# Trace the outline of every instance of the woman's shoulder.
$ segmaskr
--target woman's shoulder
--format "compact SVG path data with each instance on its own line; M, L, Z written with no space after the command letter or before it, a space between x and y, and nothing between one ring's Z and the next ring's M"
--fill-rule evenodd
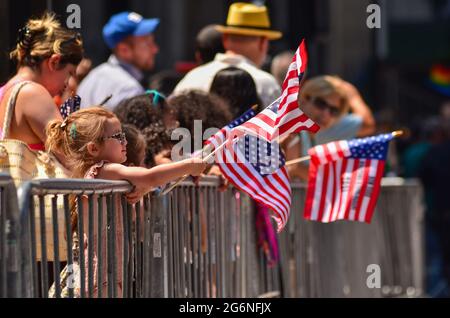
M26 113L30 113L34 115L36 112L42 113L51 108L54 104L53 98L45 87L38 83L30 81L23 81L18 83L14 84L13 88L9 90L8 95L8 100L11 93L13 93L14 89L18 88L18 85L22 85L18 94L16 102L16 107Z
M20 91L20 96L23 98L29 99L33 99L33 100L37 98L42 99L48 99L52 100L52 98L50 94L46 88L42 85L38 83L30 81L25 81L15 85L15 86L19 85L23 85Z
M33 100L37 97L42 98L42 96L47 97L51 99L49 92L40 84L30 81L12 79L2 87L2 97L6 100L8 99L15 89L20 89L20 94L18 97L21 101L28 100Z

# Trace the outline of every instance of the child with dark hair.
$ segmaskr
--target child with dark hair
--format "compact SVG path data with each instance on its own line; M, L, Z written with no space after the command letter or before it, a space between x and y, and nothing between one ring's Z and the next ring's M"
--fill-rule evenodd
M201 91L191 90L176 95L172 95L168 100L169 105L175 109L180 127L187 128L189 131L192 138L192 142L191 145L194 145L194 128L195 120L201 120L202 126L202 133L209 128L216 128L220 129L232 121L232 116L227 103L221 98L213 94L207 93ZM199 149L192 149L193 152Z
M164 95L155 90L148 90L146 94L133 97L122 101L114 110L115 114L123 124L131 124L141 131L153 123L162 122L165 127L170 129L176 127L177 123L175 117L176 115L171 107L167 103Z
M127 142L126 149L127 158L123 165L128 166L137 166L144 167L146 166L144 161L146 152L146 141L143 135L135 126L128 124L122 124L122 130L126 137Z
M169 163L172 162L171 157L171 149L173 144L170 137L170 132L162 124L158 123L153 123L148 127L143 130L142 133L145 139L147 146L145 153L144 164L149 168L165 163Z

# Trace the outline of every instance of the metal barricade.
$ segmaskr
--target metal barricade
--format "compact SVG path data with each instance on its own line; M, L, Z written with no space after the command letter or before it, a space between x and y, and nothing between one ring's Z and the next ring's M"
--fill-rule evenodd
M19 233L20 229L19 224L19 214L16 190L13 179L8 175L3 173L0 176L0 298L7 297L20 297L20 284L21 280L19 264L20 262L20 246Z
M156 296L169 297L254 297L276 290L279 294L278 275L273 275L274 269L267 267L257 245L255 227L255 216L253 202L249 197L231 188L224 192L218 192L218 179L212 177L203 179L196 188L191 182L186 182L172 191L167 198L160 199L167 204L166 234L163 251L168 252L163 257L167 268L164 272L164 291Z
M257 248L253 204L250 198L231 188L224 192L218 192L218 178L212 177L201 181L198 186L187 180L166 196L146 195L138 204L131 206L126 203L125 195L132 187L126 182L114 182L103 180L48 179L28 182L19 189L21 212L22 269L25 279L22 285L22 295L29 297L253 297L273 291L278 285L278 276L273 274L274 269L266 268L264 260ZM76 197L78 217L75 232L71 216L70 197Z
M118 240L128 245L128 228L122 227L120 235L115 235L118 221L122 221L129 212L128 206L123 195L133 189L129 183L121 181L84 180L68 179L47 179L28 182L19 188L19 199L21 211L22 272L24 276L21 293L25 297L48 297L52 283L61 281L60 271L65 269L68 277L64 287L55 283L53 292L55 297L65 296L72 297L78 293L80 297L105 296L114 297L126 287L117 283L123 279L120 274L126 275L130 265L126 256L126 247L120 246L116 251L116 245ZM72 206L78 210L78 221L72 225L70 198L76 198L77 204ZM62 239L66 248L61 256L60 239ZM72 248L78 239L79 250ZM51 228L47 228L47 218L50 218ZM48 246L52 247L49 254ZM46 204L50 200L50 207ZM116 272L119 266L120 273Z
M293 201L288 228L279 236L284 297L417 297L423 295L424 285L424 254L423 213L421 187L417 181L392 178L384 178L382 184L381 191L371 224L352 222L337 222L326 224L308 221L303 218L303 208L306 192L305 186L299 184L293 185ZM371 288L366 284L371 272L369 265L379 266L381 277L381 288Z
M278 266L269 267L257 241L254 204L249 197L232 188L218 192L218 179L209 176L196 185L189 181L184 182L167 195L148 194L134 207L127 204L125 196L131 189L131 185L123 181L57 179L34 181L25 184L19 189L20 219L16 216L20 230L20 263L19 288L11 289L11 294L29 297L188 297L373 297L420 296L423 289L423 246L421 194L419 185L415 181L384 180L376 210L371 224L340 222L327 224L305 221L303 215L305 187L297 184L293 186L293 200L290 219L285 230L278 237L281 261ZM369 288L366 283L369 275L366 268L372 264L378 265L381 271L381 288ZM70 202L72 197L77 198L78 222L72 222ZM53 283L61 281L61 273L67 280L62 285L56 284L49 290ZM72 248L78 239L78 248ZM5 203L2 191L2 208Z

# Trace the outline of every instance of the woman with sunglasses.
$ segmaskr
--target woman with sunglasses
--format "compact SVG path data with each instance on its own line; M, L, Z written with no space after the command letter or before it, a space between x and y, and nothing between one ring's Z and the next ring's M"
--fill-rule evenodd
M372 134L375 129L375 122L371 111L368 105L366 104L358 91L351 83L347 82L336 76L325 75L316 77L306 81L299 94L299 104L301 109L315 122L321 127L320 131L316 134L312 134L302 131L298 136L293 136L284 142L284 146L287 160L295 159L301 156L306 156L309 148L332 141L366 136ZM308 179L308 165L303 163L287 167L291 177L297 177L304 180Z
M61 116L52 98L63 92L67 86L70 76L74 74L78 63L82 60L83 54L82 40L78 34L61 26L52 14L46 14L38 19L30 19L19 32L16 48L10 54L11 59L17 63L17 72L0 90L0 130L1 138L16 139L27 143L32 150L44 150L45 134L45 128L48 122L54 119L60 119ZM13 116L8 131L3 131L3 124L7 115L8 104Z

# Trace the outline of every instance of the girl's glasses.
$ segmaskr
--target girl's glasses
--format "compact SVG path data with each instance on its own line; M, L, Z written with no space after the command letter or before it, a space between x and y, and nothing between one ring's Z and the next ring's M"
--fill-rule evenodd
M125 144L127 140L126 137L125 133L121 132L117 133L107 137L103 137L103 140L110 139L114 139L118 140L121 144Z

